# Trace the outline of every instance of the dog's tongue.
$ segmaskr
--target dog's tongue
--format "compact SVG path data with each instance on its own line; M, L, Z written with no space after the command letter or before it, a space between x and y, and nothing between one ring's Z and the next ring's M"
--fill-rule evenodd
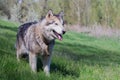
M59 40L62 41L62 35L57 33L57 32L54 31L54 32Z
M62 36L60 35L58 35L58 38L61 42L62 40Z

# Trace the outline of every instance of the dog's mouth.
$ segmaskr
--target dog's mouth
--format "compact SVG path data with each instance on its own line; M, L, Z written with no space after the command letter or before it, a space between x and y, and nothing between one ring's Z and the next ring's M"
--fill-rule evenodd
M57 38L61 41L62 39L62 35L58 33L54 30L53 31L53 32Z

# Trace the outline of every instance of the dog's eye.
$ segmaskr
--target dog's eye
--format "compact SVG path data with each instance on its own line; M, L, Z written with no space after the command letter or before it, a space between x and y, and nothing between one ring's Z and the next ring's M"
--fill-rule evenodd
M58 25L58 23L55 23L55 25Z
M45 25L50 25L54 23L54 21L50 22L49 22Z

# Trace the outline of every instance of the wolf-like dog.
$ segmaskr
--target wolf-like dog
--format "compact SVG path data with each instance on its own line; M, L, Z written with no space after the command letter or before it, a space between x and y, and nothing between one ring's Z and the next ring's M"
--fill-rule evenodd
M62 35L65 34L64 24L63 17L64 15L62 11L58 14L57 15L53 14L52 10L49 10L45 17L41 20L38 22L32 22L26 23L20 26L17 33L16 48L16 50L17 60L20 61L20 58L22 54L27 53L29 56L29 63L31 68L33 72L36 72L37 70L37 57L40 53L41 57L41 60L43 64L43 69L47 76L48 74L49 76L50 67L52 52L55 42L55 38L56 39L62 40Z

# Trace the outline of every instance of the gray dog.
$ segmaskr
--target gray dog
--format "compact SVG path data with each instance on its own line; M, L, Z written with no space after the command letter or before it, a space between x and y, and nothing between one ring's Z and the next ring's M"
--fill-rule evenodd
M52 52L55 42L55 40L56 38L60 40L62 40L62 35L65 34L65 30L63 26L64 22L63 21L63 12L58 13L60 14L54 15L51 10L49 10L47 14L42 20L38 22L34 22L26 23L20 26L17 34L16 48L17 60L20 61L20 57L22 54L27 53L29 56L29 63L31 68L33 72L36 72L37 70L37 56L40 54L42 58L41 60L42 60L44 72L47 74L45 75L49 75L50 67Z

